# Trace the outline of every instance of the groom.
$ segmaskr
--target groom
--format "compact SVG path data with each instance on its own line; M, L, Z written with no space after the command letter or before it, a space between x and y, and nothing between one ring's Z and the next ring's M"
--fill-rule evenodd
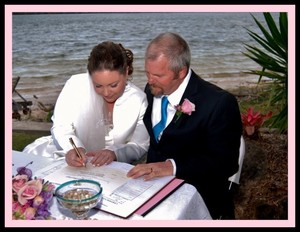
M202 79L190 68L191 54L187 42L180 36L174 33L163 33L154 38L147 47L145 57L145 69L148 80L145 90L149 104L144 117L144 122L150 136L150 144L146 164L139 164L128 172L128 177L136 178L142 176L146 180L162 176L173 175L195 186L205 202L213 219L234 219L234 205L232 196L228 190L229 186L228 178L238 171L238 163L240 140L242 133L242 126L239 108L236 98L228 92ZM156 137L153 128L162 120L165 125ZM167 99L166 109L161 102L163 97ZM167 118L163 121L162 110Z

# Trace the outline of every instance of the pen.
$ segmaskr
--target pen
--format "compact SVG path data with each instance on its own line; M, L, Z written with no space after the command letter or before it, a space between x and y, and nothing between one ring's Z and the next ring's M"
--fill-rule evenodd
M69 140L71 144L75 150L78 157L79 158L82 160L83 158L80 152L76 146L72 138L70 136ZM82 164L85 166L86 166L83 162Z

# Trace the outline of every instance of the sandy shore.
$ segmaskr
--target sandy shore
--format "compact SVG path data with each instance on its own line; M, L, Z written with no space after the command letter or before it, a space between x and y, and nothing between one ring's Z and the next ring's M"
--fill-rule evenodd
M42 91L38 89L34 89L31 85L30 89L27 82L26 87L22 86L21 82L19 88L18 92L29 101L33 101L33 105L31 106L31 110L38 109L38 102L40 102L48 108L54 106L58 96L64 86L57 86L55 87L50 85L47 91ZM204 79L222 88L230 91L238 89L242 87L253 87L257 85L258 77L251 75L253 76L242 76L220 77L204 77ZM138 80L133 79L133 83L139 87L139 88L144 89L145 83L142 83ZM13 95L13 99L17 100L21 100L17 95ZM21 80L24 82L27 80Z
M52 123L51 122L47 122L47 118L50 111L54 109L55 104L57 96L52 97L41 95L37 98L28 99L26 100L30 100L34 103L30 107L31 112L27 115L23 114L21 109L19 112L21 116L21 120L13 119L13 130L23 130L39 131L37 130L44 131L50 131ZM253 79L243 78L214 78L211 82L221 87L222 88L227 90L238 96L246 96L251 94L255 91L257 84L257 80ZM57 95L60 94L58 90Z

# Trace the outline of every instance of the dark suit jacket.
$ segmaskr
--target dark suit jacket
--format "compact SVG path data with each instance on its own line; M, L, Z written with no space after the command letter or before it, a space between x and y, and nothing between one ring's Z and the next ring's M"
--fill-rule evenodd
M229 200L227 195L229 186L228 178L238 171L238 163L240 140L242 133L242 128L241 117L238 104L235 96L224 90L202 79L192 71L191 77L180 103L186 98L195 104L195 111L190 115L184 114L176 121L176 114L161 136L161 140L157 143L153 135L151 117L153 102L153 97L147 84L145 88L149 105L144 116L144 122L149 133L150 137L150 145L147 158L147 163L163 161L170 158L175 160L177 168L176 176L195 186L203 198L212 216L218 216Z

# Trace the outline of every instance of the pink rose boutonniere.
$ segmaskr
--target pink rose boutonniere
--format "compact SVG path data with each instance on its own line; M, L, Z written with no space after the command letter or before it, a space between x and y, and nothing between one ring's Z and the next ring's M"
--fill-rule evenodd
M191 102L186 98L185 98L182 104L183 105L176 105L175 108L177 110L176 113L177 118L176 118L175 122L181 117L182 113L186 114L191 115L194 110L195 112L195 104Z

